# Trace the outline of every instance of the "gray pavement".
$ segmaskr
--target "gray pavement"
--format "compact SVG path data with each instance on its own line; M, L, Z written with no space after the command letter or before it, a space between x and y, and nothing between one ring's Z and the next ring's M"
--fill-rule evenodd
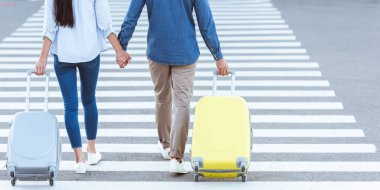
M379 128L380 118L380 97L379 92L380 82L379 78L380 64L380 22L376 19L380 17L380 0L334 0L336 1L322 0L305 1L299 0L273 0L274 5L280 9L284 18L294 31L298 39L308 51L309 55L320 64L320 69L325 77L329 80L338 97L341 101L345 103L345 109L356 117L358 126L364 130L366 134L366 139L374 143L379 147L380 143L380 132ZM379 160L380 156L378 153L375 157Z

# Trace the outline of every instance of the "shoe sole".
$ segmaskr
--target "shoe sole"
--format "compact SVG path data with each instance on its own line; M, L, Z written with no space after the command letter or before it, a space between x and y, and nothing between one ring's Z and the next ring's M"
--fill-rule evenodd
M170 173L176 173L181 174L185 174L189 173L189 171L185 172L175 171L170 171Z
M91 162L87 161L87 164L90 165L94 165L98 164L101 160L101 158L99 161L95 162Z

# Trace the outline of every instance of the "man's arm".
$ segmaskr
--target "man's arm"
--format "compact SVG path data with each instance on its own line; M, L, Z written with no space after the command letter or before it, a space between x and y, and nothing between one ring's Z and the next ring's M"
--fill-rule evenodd
M122 24L121 29L118 35L118 39L123 49L126 50L128 45L129 41L131 38L135 29L135 27L140 16L143 8L145 4L145 0L132 0L130 4L129 9Z
M223 56L220 45L215 26L215 22L214 22L211 10L209 5L208 0L195 0L194 3L195 12L197 17L198 25L201 34L203 38L206 45L210 51L216 63L218 70L218 74L223 75L227 75L229 71L228 64L224 61Z

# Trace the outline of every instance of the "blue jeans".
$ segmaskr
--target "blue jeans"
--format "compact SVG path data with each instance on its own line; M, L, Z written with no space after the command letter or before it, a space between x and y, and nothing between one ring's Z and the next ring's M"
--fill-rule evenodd
M100 61L100 57L99 55L92 61L80 63L67 63L59 62L58 57L54 54L54 67L63 98L64 104L64 111L65 125L72 148L78 148L82 147L80 128L78 118L78 105L77 74L77 67L80 73L81 89L81 98L84 109L84 121L86 132L86 136L88 140L95 140L98 126L98 113L95 94L99 71Z

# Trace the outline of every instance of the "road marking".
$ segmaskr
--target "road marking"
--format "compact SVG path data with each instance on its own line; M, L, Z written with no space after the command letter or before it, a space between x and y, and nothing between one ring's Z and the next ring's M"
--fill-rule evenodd
M245 97L335 97L335 92L330 90L250 90L248 91L235 91L235 95ZM133 90L123 91L119 90L117 91L97 91L96 94L97 97L155 97L153 90ZM22 91L18 92L12 92L4 91L0 94L0 98L24 98L26 93ZM194 97L212 95L212 92L209 90L194 90ZM48 96L52 98L57 97L62 97L61 92L57 91L51 91ZM43 92L39 91L31 91L31 97L39 97L43 96ZM221 90L216 93L219 95L230 95L230 91Z
M249 170L251 172L376 172L380 172L380 162L260 162L251 162ZM87 171L121 171L126 172L130 171L159 172L165 172L169 171L169 161L101 161L99 164L87 167ZM74 166L73 161L61 161L59 170L64 171L74 171ZM187 168L191 169L190 162L184 162ZM1 161L0 165L5 165L5 161ZM1 168L1 170L5 170L5 168Z
M250 63L238 62L234 62L232 68L289 68L319 68L319 64L314 62L265 62L261 63L261 62ZM3 63L5 64L1 64L1 70L15 70L20 69L23 70L17 73L25 73L28 68L34 69L34 64L7 64ZM128 65L127 70L142 69L148 70L148 64L134 64L136 63ZM215 64L204 62L198 62L196 67L199 69L202 68L208 68L215 69ZM110 69L118 71L118 68L115 69L115 63L105 63L100 64L100 69ZM48 62L47 69L53 70L52 58L50 57ZM258 73L263 72L285 72L283 71L249 71ZM8 72L3 73L5 77ZM196 74L200 72L197 70ZM240 70L235 72L241 72ZM104 73L103 71L99 74ZM127 71L122 71L125 72Z
M288 123L330 123L328 124L335 123L357 123L354 117L350 115L251 115L251 123L279 123L283 124ZM124 115L99 115L98 122L108 122L112 123L116 122L125 123L135 122L138 123L151 122L155 122L155 115L132 115L126 114ZM0 121L5 123L9 122L13 119L14 115L0 115ZM63 115L57 115L58 122L64 122L64 118ZM79 121L82 122L84 121L84 116L79 114ZM191 114L190 122L193 122L194 117Z
M343 110L343 105L339 102L246 102L251 110ZM155 109L155 102L102 102L98 101L97 104L98 109L138 109L136 110L143 109ZM6 110L25 109L25 103L21 102L12 103L4 102L0 102L0 110ZM63 108L63 102L53 102L49 101L49 110L55 109L62 110ZM43 103L31 103L30 109L43 109ZM194 108L196 102L191 102L191 107ZM82 105L80 104L78 109L83 109Z
M375 145L371 144L252 144L252 153L315 153L320 154L333 153L337 154L356 153L376 153L376 149ZM99 152L108 153L160 153L158 149L156 144L101 144L97 143L96 147ZM62 144L62 152L71 152L73 151L70 144ZM0 152L7 152L7 144L0 144ZM185 149L185 153L190 153L191 145L187 144ZM88 147L85 143L82 147Z
M292 181L293 182L275 181L263 181L265 182L257 181L253 182L249 181L244 183L234 182L227 182L211 181L199 183L189 182L161 182L139 181L129 181L125 182L115 181L110 182L106 181L56 181L55 190L82 189L102 190L106 189L119 190L125 190L126 188L144 190L160 189L171 190L192 190L196 189L209 190L229 190L233 189L246 190L279 190L277 189L286 190L364 190L377 190L380 185L380 182L374 181L351 181L337 182L315 181L298 182ZM46 181L38 182L34 181L30 182L26 181L18 181L15 187L11 186L9 180L0 181L1 190L15 190L24 189L27 187L31 188L36 187L41 190L49 190L53 188L48 186Z
M360 129L253 129L252 132L254 138L258 137L259 138L354 138L365 137L364 132ZM116 129L108 128L106 129L98 129L97 133L97 137L158 137L157 133L157 129L142 129L138 128L134 129ZM9 137L9 129L0 129L0 137ZM65 129L60 129L60 133L61 137L67 137L67 133ZM85 129L81 129L81 136L86 137ZM189 129L189 137L192 137L192 129ZM334 147L327 147L330 149ZM324 148L323 146L318 148Z
M274 43L269 41L290 41L294 39L295 39L295 37L291 35L280 35L276 36L222 36L219 38L222 43L227 43L226 44L228 48L228 44L236 44L236 40L237 41L241 43L243 47L251 47L246 45L251 44L252 44L252 47L276 47L277 44L279 48L280 47L300 47L302 43L298 42L278 42ZM3 42L22 42L28 44L27 45L31 43L26 43L24 42L39 42L39 44L42 44L42 40L41 38L37 39L38 38L12 37L8 37L3 40ZM137 47L143 47L142 45L146 45L146 38L142 36L138 37L135 37L131 39L131 45L136 45L134 46L141 45L139 46ZM203 43L203 39L201 37L197 37L197 40L199 44L200 42L200 47L205 47ZM22 33L25 30L21 30ZM233 46L237 48L237 45ZM138 42L140 44L135 44ZM263 42L260 41L265 41Z
M305 49L247 49L243 50L235 49L223 49L223 53L226 54L303 54L307 53ZM27 49L23 49L11 50L12 49L3 50L0 49L0 55L38 55L41 51L36 49L34 50ZM128 52L132 55L146 56L146 50L142 49L132 49ZM202 49L201 52L200 50L201 55L208 55L211 53L207 50ZM115 55L115 52L111 51L107 51L103 53L101 54L103 55Z
M277 47L275 48L292 47L299 47L301 43L295 42L258 42L244 43L246 42L237 43L227 42L229 43L224 43L223 48L223 50L228 50L231 48L270 48ZM42 44L40 43L0 43L0 48L21 48L25 49L30 48L37 48L35 49L41 48ZM144 43L133 43L131 42L130 46L131 48L140 49L146 49L147 47L148 46ZM284 38L280 37L268 38L268 40L286 40L287 38L285 35ZM205 45L201 44L198 46L201 48L206 48Z
M302 43L298 42L261 42L241 43L235 43L230 42L223 44L223 50L227 50L233 48L238 48L236 47L243 48L247 47L252 48L261 48L278 47L276 48L283 47L300 47ZM37 49L42 47L42 43L0 43L0 48L18 48L22 49L33 48L37 48ZM130 46L128 45L131 49L136 48L142 49L146 49L147 45L144 43L132 43ZM15 33L12 33L22 36L23 34L27 34L27 32L19 32ZM201 49L207 47L203 44L198 44ZM110 45L109 42L108 45Z
M240 77L321 77L322 75L320 71L236 71L236 75ZM118 72L100 72L98 77L117 78L121 78L119 77L126 78L149 78L151 77L149 72L136 72L120 71ZM26 77L25 72L8 72L6 73L1 73L0 78L14 78L25 79ZM195 72L195 77L212 77L212 71L199 71ZM295 84L302 81L298 80L290 81L286 80L283 82L291 82ZM313 80L313 82L328 84L328 81L323 81L325 82ZM51 72L49 76L56 78L55 72ZM208 68L215 68L215 64L210 64ZM305 83L309 83L311 81L303 80ZM253 84L258 80L252 80ZM113 65L114 70L116 65ZM244 83L244 79L242 82ZM277 82L281 83L280 81Z
M243 56L229 56L229 61L243 61L264 60L272 60L276 61L293 60L301 60L305 61L310 59L309 56L305 55L283 55L277 56L279 55L273 56L260 56L247 55ZM0 57L0 62L6 63L23 62L30 62L34 63L36 61L36 57ZM115 57L102 56L104 57L100 58L104 61L111 62L115 62ZM203 56L199 57L198 61L213 61L212 57L206 57ZM141 56L139 57L134 57L133 60L136 61L147 61L146 57Z
M329 87L329 81L296 81L292 80L288 81L284 80L269 80L265 81L245 80L240 80L235 83L235 86L243 86L258 87L267 86L288 87L286 86L298 87L302 86L307 87ZM98 87L153 87L153 83L150 81L106 81L100 80L97 84ZM10 88L25 87L25 81L21 82L0 82L0 88ZM202 86L211 87L213 82L209 80L197 80L193 82L195 87ZM232 82L228 81L217 81L218 86L230 86ZM37 81L33 83L32 87L43 87L46 83L42 81ZM51 81L49 87L58 87L59 85L57 81ZM121 73L120 78L129 74L127 73ZM78 81L76 85L80 85L80 81ZM308 75L311 76L319 76L317 75ZM108 77L104 75L100 77ZM148 75L143 77L149 77ZM212 76L210 75L204 75L207 76Z
M274 16L268 15L269 16L263 15L265 16L249 16L251 17L243 16L214 16L214 20L220 21L237 20L247 20L266 21L270 20L277 21L281 21L281 23L285 23L285 22L280 15L272 15ZM27 22L42 22L44 21L44 17L42 16L37 16L33 17L29 17L27 20ZM112 14L112 21L118 21L122 22L124 19L124 17L117 16L113 16ZM139 20L139 22L148 22L148 21L147 17L141 17Z

